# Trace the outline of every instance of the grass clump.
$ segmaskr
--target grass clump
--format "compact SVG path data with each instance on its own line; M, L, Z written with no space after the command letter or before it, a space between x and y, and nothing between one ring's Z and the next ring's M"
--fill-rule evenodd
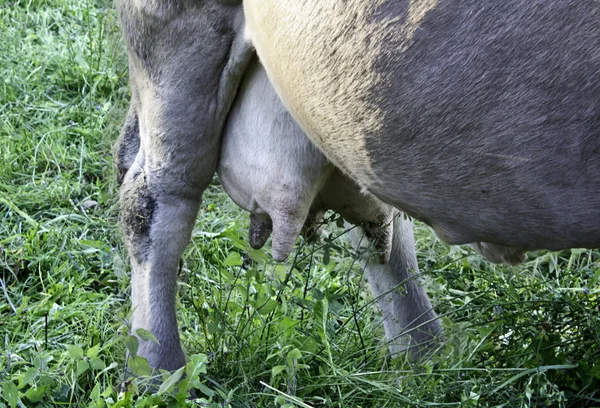
M221 407L329 407L490 406L521 407L554 406L597 406L600 402L599 252L578 250L542 254L518 267L499 267L485 263L468 249L443 246L425 226L417 225L418 256L425 283L446 329L437 354L414 364L403 356L390 361L379 314L364 289L364 274L333 221L319 243L302 243L287 263L275 264L268 252L251 250L246 240L247 216L235 208L215 183L207 190L193 238L182 263L178 307L182 337L190 363L176 373L151 374L146 362L137 355L137 340L129 331L128 267L118 227L117 192L110 151L126 111L128 95L125 57L117 26L117 17L109 0L19 0L0 4L0 385L0 407L107 407L198 406ZM196 389L196 400L188 399L189 389Z

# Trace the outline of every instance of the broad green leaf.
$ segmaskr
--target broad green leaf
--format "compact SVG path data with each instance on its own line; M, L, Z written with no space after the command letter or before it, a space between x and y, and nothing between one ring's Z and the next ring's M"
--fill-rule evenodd
M127 349L130 354L131 358L135 358L137 356L137 352L139 347L139 341L137 337L133 336L127 336L126 340L125 341L125 345Z
M104 370L106 367L105 363L100 359L96 358L91 360L90 361L90 366L92 369L93 370Z
M43 398L46 392L47 388L48 387L34 387L36 388L31 388L26 392L25 397L30 401L34 403L40 402Z
M66 346L67 350L67 355L72 358L76 359L81 358L83 358L84 354L83 350L80 346L74 345L68 345Z
M94 401L98 400L100 397L100 382L96 383L91 393L90 394L90 398Z
M102 394L101 394L103 398L108 398L112 394L113 390L111 385L109 384L108 383L107 387Z
M118 279L122 280L126 278L128 276L127 272L127 268L124 261L122 259L118 254L115 254L113 260L113 272Z
M98 344L94 346L87 350L86 355L88 358L93 359L97 357L100 347L100 345Z
M217 388L217 392L221 397L222 398L225 400L227 400L229 396L222 390L219 388Z
M206 354L195 354L190 356L190 360L187 365L188 370L186 374L190 377L196 377L200 374L207 374L207 369L206 365L207 365L208 358Z
M319 345L315 339L311 337L307 337L304 341L300 346L304 352L311 353L316 353L318 349Z
M90 367L89 363L85 360L81 360L77 362L77 366L76 375L79 376L84 373L88 371Z
M236 291L241 295L242 301L243 303L247 302L248 297L248 293L245 287L241 285L236 285Z
M159 388L158 393L159 394L163 394L171 391L179 381L184 373L185 367L181 367L173 373L163 382Z
M205 385L201 383L200 383L196 385L198 386L197 387L200 392L210 398L214 396L215 394L215 392L210 389ZM223 395L222 392L221 395Z
M224 262L224 266L239 266L243 264L242 258L241 257L239 253L235 252L230 252L225 261Z
M287 356L289 358L296 360L302 358L302 354L300 350L296 348L295 348L289 352Z
M140 376L149 376L151 371L150 367L148 363L147 359L140 356L136 356L135 358L129 358L128 364L132 372Z
M155 336L150 332L144 329L141 328L136 330L136 334L140 338L145 341L152 341L158 344L160 344L159 343Z
M259 310L257 311L262 315L268 315L280 304L270 299L258 305Z
M272 377L275 377L286 369L286 366L282 365L277 365L272 368Z
M27 385L29 385L36 377L38 373L38 369L34 367L31 367L20 377L19 382L18 388L21 389Z
M75 56L74 60L84 71L88 71L90 68L88 63L82 54L79 54Z
M294 320L287 316L286 316L279 322L279 326L282 331L286 331L291 328L297 325L299 321L295 320Z
M279 281L284 282L288 274L288 267L283 264L279 264L275 266L273 270L273 274Z
M207 326L207 330L209 334L214 334L220 331L219 326L217 323L208 323Z
M17 406L19 398L18 397L19 393L17 388L13 382L9 380L5 380L2 384L2 390L1 394L9 404L11 408L15 408Z
M331 259L329 247L328 246L324 248L326 249L325 250L323 256L323 263L324 265L328 265L329 264Z
M263 250L259 250L249 249L247 252L251 259L255 261L255 262L264 263L269 262L269 258L268 257Z

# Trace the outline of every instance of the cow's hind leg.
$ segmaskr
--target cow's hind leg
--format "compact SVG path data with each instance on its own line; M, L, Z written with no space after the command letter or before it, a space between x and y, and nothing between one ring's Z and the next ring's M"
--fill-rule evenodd
M365 274L372 292L382 313L385 332L389 342L390 353L394 356L410 347L412 357L417 357L431 347L433 339L441 333L441 326L427 294L421 284L418 276L419 272L416 256L412 222L399 215L394 218L391 254L388 262L381 264L376 256L365 258ZM352 231L351 239L355 247L362 246L369 241L360 228L356 228Z

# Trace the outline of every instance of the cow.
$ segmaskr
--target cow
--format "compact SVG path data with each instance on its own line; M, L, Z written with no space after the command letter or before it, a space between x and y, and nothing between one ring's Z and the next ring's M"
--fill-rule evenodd
M442 328L425 291L418 280L418 269L411 221L400 215L392 208L368 193L364 192L338 169L332 166L322 153L314 146L284 107L258 61L254 59L249 66L227 120L222 138L218 175L223 188L238 206L251 213L249 236L251 247L261 248L273 231L272 249L273 259L281 261L286 259L306 222L310 233L316 229L313 225L324 211L332 209L359 228L351 229L351 239L358 250L373 248L376 252L374 257L365 252L364 263L365 276L383 314L383 323L391 355L395 356L408 347L415 358L429 349ZM410 340L405 339L402 333L410 333Z
M139 352L153 367L175 369L186 362L179 341L175 313L176 278L179 259L188 242L204 189L216 171L223 126L239 85L255 50L285 107L327 158L363 190L405 213L430 225L441 239L450 244L478 243L481 250L519 260L529 250L600 246L600 48L600 3L594 0L569 1L557 0L379 0L349 0L342 2L319 0L150 0L116 0L128 53L132 94L129 115L117 146L118 167L123 179L120 196L122 225L132 267L133 328L149 329L160 342L140 342Z

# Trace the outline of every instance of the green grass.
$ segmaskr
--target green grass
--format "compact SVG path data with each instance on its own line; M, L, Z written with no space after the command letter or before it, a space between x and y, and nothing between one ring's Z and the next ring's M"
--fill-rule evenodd
M387 356L381 321L370 296L364 291L364 275L333 221L319 244L302 244L287 263L275 264L266 251L250 251L246 238L247 218L223 194L216 182L207 190L192 242L185 255L180 279L179 318L184 345L190 360L185 379L173 388L179 374L162 373L163 380L149 379L143 361L136 357L126 361L126 348L135 353L135 341L129 332L129 280L126 256L118 226L117 189L110 150L125 114L128 96L126 61L117 26L117 17L109 0L6 0L0 3L0 345L0 407L147 407L158 406L271 407L533 406L600 406L599 252L579 250L540 254L519 267L497 267L486 263L467 249L442 245L425 226L417 225L418 255L425 282L445 326L445 341L435 356L413 365L402 357L393 361ZM196 403L186 398L190 386L198 389Z

